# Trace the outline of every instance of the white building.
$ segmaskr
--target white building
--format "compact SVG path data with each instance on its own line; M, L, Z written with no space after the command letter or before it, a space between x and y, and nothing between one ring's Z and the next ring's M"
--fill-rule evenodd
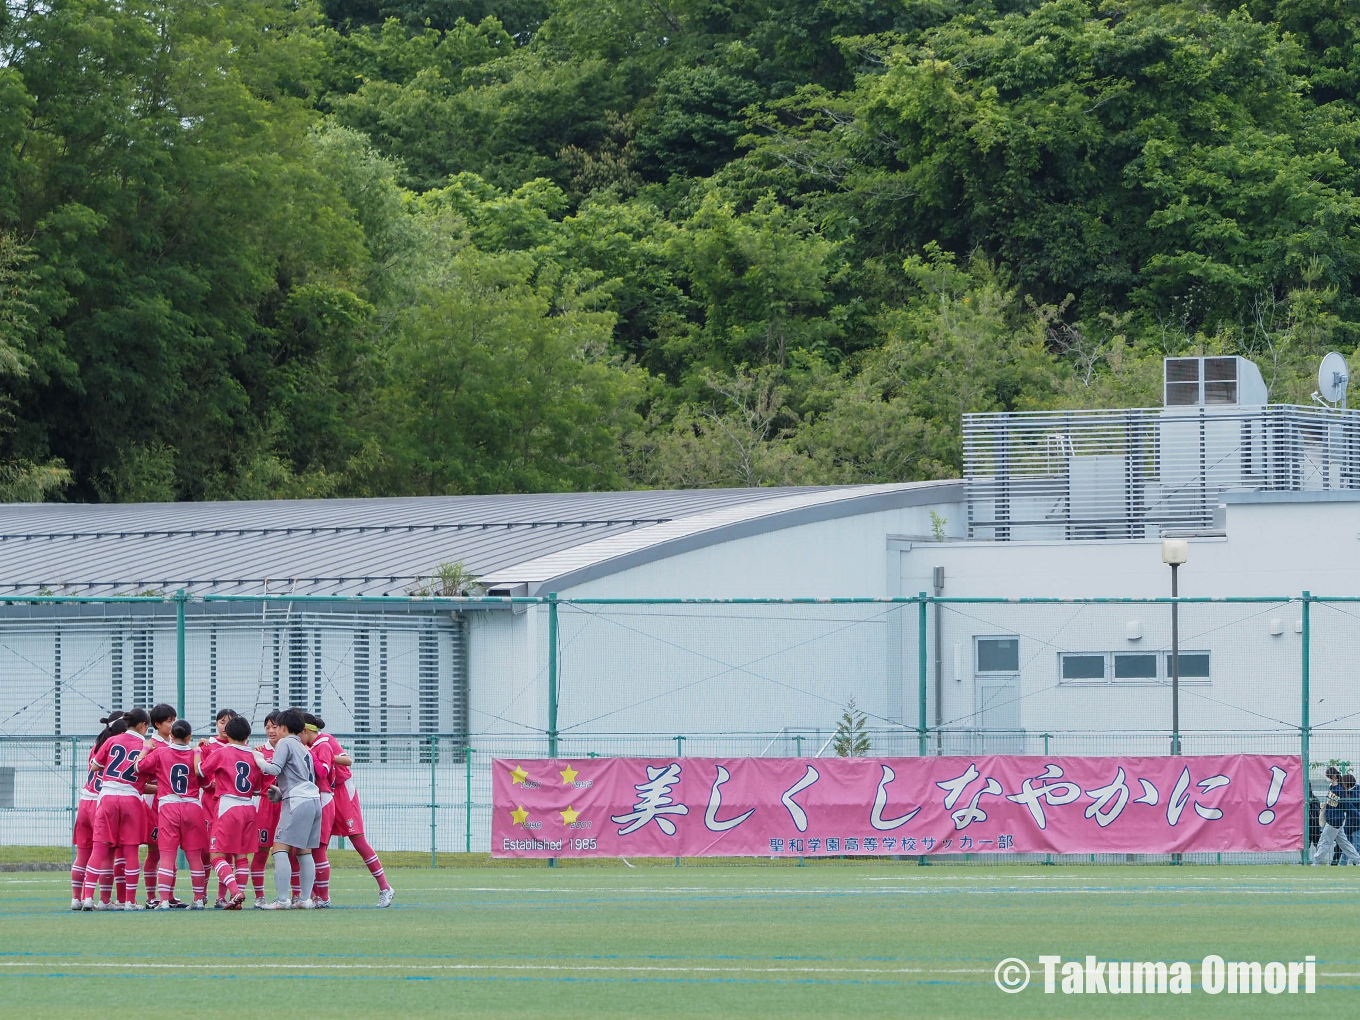
M1183 604L1180 610L1180 720L1186 752L1299 749L1305 589L1319 596L1360 596L1360 415L1332 409L1266 406L1258 372L1241 358L1171 360L1163 409L969 416L965 423L965 480L817 488L200 504L8 506L0 511L0 597L164 595L150 603L7 604L0 608L0 753L24 765L13 745L42 738L47 772L69 765L53 735L89 734L107 708L176 700L176 609L184 607L186 715L201 729L224 704L259 720L272 705L294 703L315 709L373 765L410 772L430 761L430 752L398 734L449 735L440 753L540 753L548 746L550 672L558 683L557 735L562 753L820 753L850 698L868 714L876 752L917 754L925 688L926 751L1166 752L1170 722L1170 607L1165 603L1016 603L1015 598L1161 598L1170 593L1159 545L1165 535L1189 540L1179 593L1189 597L1278 597L1274 602ZM1311 603L1310 714L1316 748L1345 757L1359 711L1349 671L1360 644L1360 603ZM389 604L375 598L426 591L440 564L460 562L501 600ZM650 599L763 599L857 597L864 603L646 603ZM549 656L552 608L522 601L556 592L557 657ZM888 603L920 593L978 602ZM307 601L341 594L354 602Z

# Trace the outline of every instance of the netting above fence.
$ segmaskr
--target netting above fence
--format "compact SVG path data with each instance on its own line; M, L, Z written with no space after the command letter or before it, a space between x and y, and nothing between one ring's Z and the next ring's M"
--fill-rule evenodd
M1299 753L1315 766L1360 760L1360 710L1349 664L1360 644L1360 598L1302 596L1240 599L839 599L249 598L34 599L0 605L0 840L17 840L33 811L53 821L31 830L45 841L62 841L73 766L82 767L87 744L68 735L92 733L108 710L170 701L205 735L218 708L232 707L259 727L268 709L294 703L319 714L348 741L362 767L389 778L391 831L425 849L433 813L436 848L477 848L482 755L822 756L836 753L835 737L848 715L874 755L1166 754L1228 752Z

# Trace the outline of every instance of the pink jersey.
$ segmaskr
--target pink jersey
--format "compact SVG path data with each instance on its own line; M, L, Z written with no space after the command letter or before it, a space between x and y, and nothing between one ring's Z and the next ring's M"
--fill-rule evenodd
M203 762L203 779L213 782L216 797L219 801L225 797L248 799L260 791L262 774L254 760L252 750L245 746L226 744L214 751L210 761Z
M136 762L143 752L145 737L135 732L129 731L106 740L93 761L101 769L102 791L106 791L112 783L139 791Z
M82 790L81 800L92 799L97 797L102 785L102 772L100 767L95 764L95 752L92 747L87 758L87 777Z
M148 751L139 761L139 772L156 781L158 802L163 805L168 797L175 798L174 802L182 803L186 800L200 801L201 780L194 767L194 749L191 745L161 744Z
M276 784L276 776L263 772L259 791L262 795L272 786ZM261 749L261 753L266 762L272 762L274 754L274 749L266 743Z
M337 752L338 744L326 734L319 734L309 749L313 759L316 785L321 794L324 803L334 791L333 786L334 757Z
M218 792L212 784L211 760L216 751L228 745L224 740L214 737L199 748L202 765L202 773L204 785L203 794L205 808L211 808L215 802Z
M334 763L332 768L331 777L333 787L338 792L343 785L352 777L352 772L349 766ZM322 734L330 742L333 749L333 757L338 757L347 754L336 738L328 734Z

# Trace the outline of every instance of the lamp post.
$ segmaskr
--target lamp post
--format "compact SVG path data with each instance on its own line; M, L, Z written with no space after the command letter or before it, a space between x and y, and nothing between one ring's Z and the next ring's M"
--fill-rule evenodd
M1171 676L1172 686L1171 755L1180 756L1179 699L1179 660L1178 601L1178 568L1188 560L1188 542L1180 539L1164 539L1162 543L1162 559L1171 569L1171 595L1173 600L1171 607Z

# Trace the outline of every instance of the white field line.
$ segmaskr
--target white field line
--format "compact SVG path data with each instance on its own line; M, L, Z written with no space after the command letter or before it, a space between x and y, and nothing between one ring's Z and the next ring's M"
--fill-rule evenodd
M922 967L894 968L840 967L720 967L706 966L510 964L371 964L297 963L281 964L259 963L222 964L129 962L83 962L57 958L43 961L0 961L0 967L31 969L51 969L55 967L70 969L165 970L208 972L270 971L358 971L443 972L628 973L742 975L751 974L918 975L992 975L994 968L944 968ZM1319 971L1318 976L1324 978L1360 977L1360 972L1338 971Z
M992 968L938 968L924 967L902 968L842 967L721 967L698 965L504 964L421 964L354 963L346 964L300 962L287 964L249 963L233 964L125 962L85 962L56 958L42 961L0 961L0 967L33 969L42 968L166 969L215 972L249 970L395 971L410 972L440 971L588 972L744 974L871 974L890 975L913 974L993 974Z
M436 887L422 886L420 892L513 893L556 894L568 897L586 893L614 893L622 901L637 894L702 893L717 897L725 895L795 895L817 894L857 896L884 895L907 896L925 896L941 894L998 895L1092 895L1173 894L1196 890L1134 886L1102 889L980 888L966 886L901 889L857 889L846 887L820 888L809 887L793 888L745 887L720 888L706 887L501 887ZM1291 895L1296 893L1335 896L1344 892L1360 893L1360 887L1348 891L1314 885L1264 890L1248 884L1234 888L1220 888L1214 892L1245 892L1262 895Z
M1019 896L1071 895L1080 896L1149 894L1168 895L1197 891L1180 887L1178 877L1174 886L1133 886L1095 889L1081 888L997 888L969 886L937 886L908 888L874 887L861 888L845 887L718 887L684 886L646 887L590 886L531 887L521 886L421 886L418 892L520 894L550 894L568 898L584 894L611 894L622 903L637 895L705 894L711 897L765 895L923 896L946 895ZM1340 896L1360 894L1360 887L1340 890L1316 884L1274 888L1264 888L1253 883L1213 889L1214 893L1246 893L1254 895L1299 895ZM50 884L30 880L11 884Z

